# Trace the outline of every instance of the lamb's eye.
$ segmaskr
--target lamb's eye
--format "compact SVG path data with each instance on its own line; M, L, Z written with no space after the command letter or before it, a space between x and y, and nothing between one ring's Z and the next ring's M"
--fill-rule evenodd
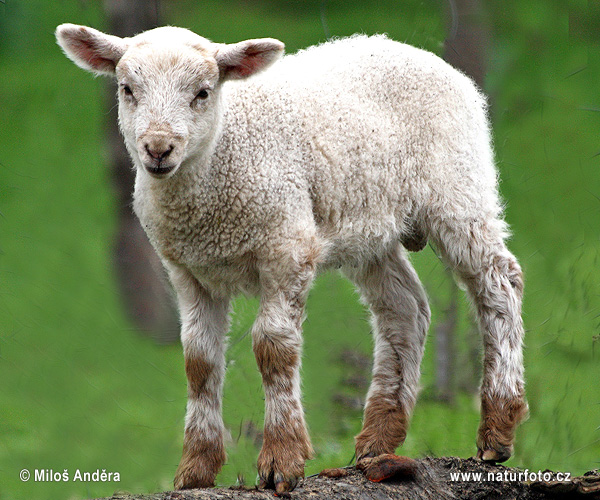
M207 89L201 89L196 96L196 99L203 100L207 99L209 97L209 93Z
M128 85L122 85L122 87L123 93L127 96L133 96L133 93L131 89Z

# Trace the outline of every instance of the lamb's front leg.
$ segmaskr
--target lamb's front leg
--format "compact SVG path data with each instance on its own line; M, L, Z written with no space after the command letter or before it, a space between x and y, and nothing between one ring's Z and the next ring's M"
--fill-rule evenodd
M304 475L304 461L312 456L312 448L305 424L300 394L301 330L305 300L314 274L314 265L310 262L304 262L286 270L283 275L273 270L262 270L261 275L261 301L259 313L252 331L254 352L262 377L265 395L265 416L263 445L257 461L261 487L275 488L277 493L291 491Z
M229 304L227 299L215 299L185 270L178 268L171 270L171 280L177 292L182 324L181 337L185 361L185 368L188 381L188 397L182 458L178 467L174 481L175 489L183 489L214 486L215 478L226 459L223 440L224 427L221 412L222 391L225 369L225 338L228 328L228 318Z

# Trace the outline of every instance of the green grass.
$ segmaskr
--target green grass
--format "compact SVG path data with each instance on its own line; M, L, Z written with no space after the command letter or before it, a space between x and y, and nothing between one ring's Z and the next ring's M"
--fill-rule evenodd
M2 127L0 141L0 499L79 498L110 495L114 490L145 492L169 489L180 456L186 391L180 346L158 346L135 332L127 320L117 292L111 254L117 214L102 139L101 84L68 62L54 44L52 32L57 23L68 21L104 27L97 2L43 3L39 1L0 4L0 111ZM494 36L488 81L502 191L514 237L509 244L526 269L525 319L527 330L525 358L531 418L519 429L515 454L508 464L536 470L548 467L578 473L599 467L600 445L599 333L600 303L600 182L599 99L600 57L588 38L568 34L568 13L538 0L523 7L516 3L493 4ZM335 402L336 395L356 396L365 392L341 384L349 375L366 371L342 360L346 350L370 355L371 344L369 320L350 285L333 272L320 277L309 299L303 365L303 388L307 417L317 456L307 464L306 474L350 462L362 415ZM429 248L412 258L433 302L433 325L423 366L423 391L402 453L471 456L479 417L475 397L461 392L452 407L431 398L435 371L433 335L449 295L450 283L442 266ZM169 23L187 26L217 41L233 41L261 35L281 38L291 51L325 39L319 2L201 2L182 1L165 6ZM237 299L231 333L224 403L224 418L231 435L228 461L217 481L232 485L241 473L250 484L255 478L256 443L263 416L262 390L247 334L257 307L256 299ZM336 37L356 32L387 32L393 37L440 52L445 32L437 2L348 2L334 1L326 6L327 30ZM22 483L17 477L22 468L119 471L121 483ZM459 377L472 377L465 347L470 324L465 301L460 302ZM572 12L586 14L584 7L573 4Z

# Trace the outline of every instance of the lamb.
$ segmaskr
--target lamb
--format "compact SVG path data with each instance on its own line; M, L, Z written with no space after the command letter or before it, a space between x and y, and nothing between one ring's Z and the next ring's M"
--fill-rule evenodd
M301 327L307 295L318 270L338 268L355 283L372 314L375 343L373 372L361 431L355 442L357 460L392 453L404 441L417 394L424 343L431 317L426 295L405 251L421 249L428 239L467 289L476 309L484 342L484 370L481 388L481 420L477 440L477 458L488 461L504 461L512 454L515 429L527 414L523 377L521 304L524 283L518 262L504 244L509 231L502 217L485 100L472 81L431 53L379 36L356 36L330 42L281 58L285 45L276 39L255 39L227 45L212 42L182 28L162 27L123 39L86 27L63 23L55 33L65 54L84 70L116 77L119 87L119 123L136 171L134 209L170 276L179 305L188 394L183 453L174 482L176 489L211 486L225 459L221 405L230 298L237 293L259 294L260 308L252 330L253 348L265 390L264 442L257 461L261 486L289 492L304 475L304 464L313 452L305 424L300 392Z

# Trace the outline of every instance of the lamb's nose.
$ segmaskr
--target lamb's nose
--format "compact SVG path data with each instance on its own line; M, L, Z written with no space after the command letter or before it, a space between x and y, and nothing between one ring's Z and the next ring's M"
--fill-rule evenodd
M164 159L169 156L174 147L170 144L166 145L160 145L146 144L145 147L146 150L149 155L156 160L160 161Z

